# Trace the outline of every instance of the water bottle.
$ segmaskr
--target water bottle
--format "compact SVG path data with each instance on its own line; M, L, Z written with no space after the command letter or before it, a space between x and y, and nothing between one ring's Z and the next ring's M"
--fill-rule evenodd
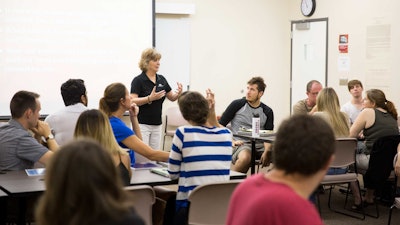
M260 137L260 119L259 114L253 114L252 123L252 137Z

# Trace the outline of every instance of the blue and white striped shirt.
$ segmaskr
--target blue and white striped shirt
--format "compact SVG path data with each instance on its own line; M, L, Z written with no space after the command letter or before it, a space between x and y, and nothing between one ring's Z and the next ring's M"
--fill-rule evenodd
M194 126L188 125L179 127L176 131L172 143L172 148L170 154L168 171L172 179L179 179L179 186L177 195L176 208L187 207L188 203L187 199L190 193L196 186L209 183L229 180L229 176L232 153L232 134L229 129L222 127L216 127Z

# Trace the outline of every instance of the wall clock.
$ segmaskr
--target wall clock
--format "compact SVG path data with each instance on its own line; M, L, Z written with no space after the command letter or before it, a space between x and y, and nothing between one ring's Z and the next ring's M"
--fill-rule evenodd
M314 13L316 6L316 0L302 0L301 3L301 11L304 16L310 17Z

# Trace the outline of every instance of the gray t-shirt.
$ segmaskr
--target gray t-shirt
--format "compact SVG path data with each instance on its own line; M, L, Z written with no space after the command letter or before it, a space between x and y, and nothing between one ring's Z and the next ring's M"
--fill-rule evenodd
M20 170L29 169L33 167L34 163L38 161L48 150L47 148L42 145L35 139L32 136L20 123L15 120L11 119L8 123L0 127L0 170Z

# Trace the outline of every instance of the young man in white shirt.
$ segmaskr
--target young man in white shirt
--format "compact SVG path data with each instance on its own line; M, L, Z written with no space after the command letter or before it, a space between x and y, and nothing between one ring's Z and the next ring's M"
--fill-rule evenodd
M350 123L353 124L358 115L361 111L363 108L362 101L363 103L362 91L363 93L363 86L360 80L350 80L348 83L348 90L352 97L352 99L346 103L341 107L341 111L345 112L349 117L350 119Z
M73 139L73 135L77 119L83 111L87 110L87 105L88 101L86 89L85 85L83 80L79 79L70 79L61 85L61 94L63 98L64 103L66 107L46 117L45 122L47 122L51 128L54 136L58 144L62 145L68 142Z

